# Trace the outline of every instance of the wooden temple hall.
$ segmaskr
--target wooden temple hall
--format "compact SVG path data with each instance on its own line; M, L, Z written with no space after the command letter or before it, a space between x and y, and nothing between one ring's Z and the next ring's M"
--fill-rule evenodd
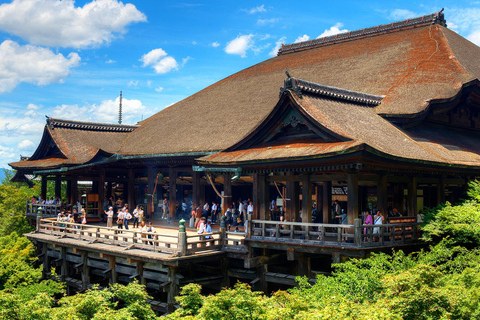
M287 275L303 274L312 277L329 260L339 261L339 255L362 257L370 251L406 245L417 238L416 216L420 210L447 201L454 202L464 197L466 184L480 174L480 48L449 29L442 11L430 15L303 42L282 46L277 56L238 72L194 94L135 125L104 124L48 118L42 139L35 153L27 160L11 163L19 178L27 173L42 177L42 198L46 195L46 179L55 180L56 194L72 204L83 196L78 190L79 181L91 181L86 194L89 216L103 215L103 197L121 197L132 206L142 204L151 216L163 198L168 198L172 219L177 203L184 200L195 207L211 201L222 202L223 211L239 199L252 199L254 208L246 235L236 242L227 231L209 250L183 255L175 253L169 259L145 255L146 247L119 252L114 243L93 248L102 236L86 243L81 237L56 236L54 224L46 221L29 237L45 246L43 253L62 262L86 267L86 254L94 258L88 267L100 269L97 274L123 268L144 272L146 281L158 283L151 288L173 288L172 295L185 277L211 284L218 275L225 286L225 277L250 280L266 291L274 283L285 285L294 283ZM362 225L362 211L378 209L387 215L395 207L411 224L392 227L384 222L384 237L375 242ZM332 203L336 199L348 215L347 226L332 228ZM286 222L282 224L273 221L269 206L272 200L283 210ZM211 274L212 279L204 280L198 268L187 267L189 263L202 263L204 272ZM67 193L60 195L63 180L67 185ZM76 257L62 260L62 252ZM155 281L155 271L164 280ZM159 267L150 267L157 260ZM151 265L140 266L142 261Z

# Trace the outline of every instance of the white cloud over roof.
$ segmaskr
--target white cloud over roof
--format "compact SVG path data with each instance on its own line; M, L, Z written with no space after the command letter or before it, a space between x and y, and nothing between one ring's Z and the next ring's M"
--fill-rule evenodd
M71 0L15 0L10 3L0 5L0 29L20 37L33 44L54 47L67 47L76 48L95 47L109 42L118 35L125 33L125 27L134 22L143 22L147 20L145 15L132 4L124 4L116 0L98 0L87 3L82 7L75 7L75 1Z
M330 36L341 33L348 32L348 30L346 29L339 29L343 27L343 24L339 22L333 26L328 29L327 29L321 34L316 38L320 38Z
M250 35L241 35L230 41L225 48L225 52L229 54L232 54L239 55L242 57L246 57L246 53L248 49L249 49L254 45L253 34L248 34Z

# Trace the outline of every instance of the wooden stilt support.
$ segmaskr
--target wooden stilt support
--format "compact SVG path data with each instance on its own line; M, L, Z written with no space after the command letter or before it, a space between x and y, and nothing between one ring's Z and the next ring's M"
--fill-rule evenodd
M329 223L331 218L332 204L332 182L330 181L325 181L327 182L323 182L322 198L323 208L323 223Z

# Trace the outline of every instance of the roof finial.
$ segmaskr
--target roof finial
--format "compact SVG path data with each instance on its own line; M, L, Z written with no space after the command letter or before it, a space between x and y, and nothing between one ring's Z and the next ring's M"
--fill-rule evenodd
M291 77L289 73L288 69L286 69L285 73L288 78L290 79Z
M119 114L118 123L121 124L122 124L122 91L120 91L119 107Z

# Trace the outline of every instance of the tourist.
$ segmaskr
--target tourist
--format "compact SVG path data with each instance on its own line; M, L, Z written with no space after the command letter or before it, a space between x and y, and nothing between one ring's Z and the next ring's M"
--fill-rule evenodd
M368 209L365 213L364 220L364 224L367 225L371 225L373 224L373 220L372 216L369 211ZM372 229L368 228L364 228L364 234L366 235L364 239L364 242L367 242L368 238L367 234L368 235L371 231L370 230Z
M128 230L129 219L130 220L131 220L133 216L130 214L128 208L125 208L129 205L126 205L126 206L123 211L125 215L124 221L125 229Z
M202 212L201 205L197 206L197 207L195 211L195 222L194 227L197 228L198 228L198 224L200 223L200 219L202 218Z
M111 206L109 206L108 211L104 211L107 217L107 226L108 228L112 228L113 224L113 214L114 216L113 207Z
M204 218L207 219L209 215L210 207L208 202L206 202L203 207L202 217L206 217Z
M145 221L143 206L139 206L138 215L138 220L140 224Z
M214 202L212 202L211 213L211 217L212 223L215 223L217 220L217 213L218 207L216 203Z
M202 217L200 221L199 226L197 228L197 234L202 235L205 233L206 227L206 218L204 217ZM200 236L200 240L203 240L203 236Z
M212 234L211 236L212 231L212 227L211 225L212 221L209 219L208 218L207 223L205 227L205 232L203 233L208 234L205 237L205 239L212 239Z
M153 237L152 233L156 233L155 229L152 224L152 222L149 222L148 225L147 231L148 235L148 239L152 239ZM152 241L148 242L152 245L155 243Z
M272 200L269 206L269 208L271 215L271 220L274 221L275 219L275 215L274 215L276 204L275 200Z
M81 216L81 224L83 225L87 224L87 215L85 209L82 208L81 213L82 213ZM83 229L86 227L82 226L82 230Z
M118 229L123 229L125 218L125 212L121 210L119 210L117 214L117 223Z
M402 215L398 210L397 208L393 208L392 212L390 214L389 212L389 217L402 217Z
M133 226L134 228L138 228L139 226L139 205L137 205L133 212L134 221L133 222Z
M248 219L250 220L253 215L254 208L253 206L253 202L249 202L247 209L247 211Z
M232 210L232 226L235 227L235 232L237 232L239 231L238 224L239 215L239 211L237 211L236 207L234 202L233 201L231 212Z
M232 208L228 208L226 212L225 213L225 217L226 217L225 221L227 225L227 230L230 231L231 225L233 221L233 215L231 209Z
M167 213L168 207L168 202L167 198L164 198L162 205L163 206L162 219L167 219L168 215Z
M340 222L336 217L341 215L342 209L338 201L336 200L335 199L333 206L333 223L340 223Z
M335 216L335 218L339 223L340 224L348 224L348 222L347 213L342 209L341 208L341 213L339 215Z
M374 221L373 224L376 225L382 225L384 220L383 214L382 214L380 210L378 210L373 220ZM380 227L374 227L373 230L373 235L375 236L374 241L379 241Z

